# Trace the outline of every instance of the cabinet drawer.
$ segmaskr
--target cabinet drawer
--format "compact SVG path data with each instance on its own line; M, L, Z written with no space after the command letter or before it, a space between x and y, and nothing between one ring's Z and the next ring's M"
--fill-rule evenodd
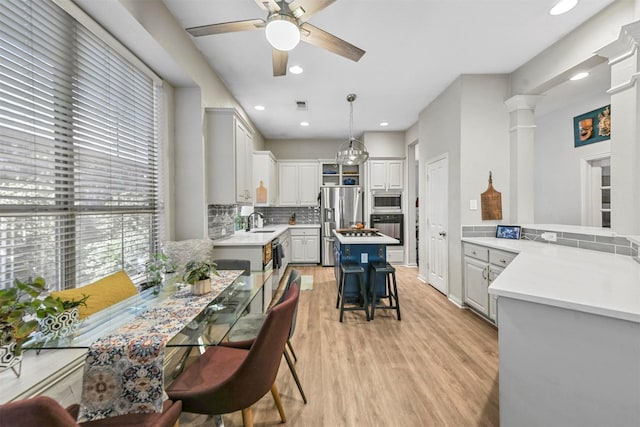
M503 251L495 249L489 249L489 262L495 265L504 267L508 265L518 254Z
M485 247L467 243L464 243L464 255L470 257L480 260L489 262L489 249Z
M319 236L319 229L315 228L293 228L291 229L290 230L290 235L293 236Z

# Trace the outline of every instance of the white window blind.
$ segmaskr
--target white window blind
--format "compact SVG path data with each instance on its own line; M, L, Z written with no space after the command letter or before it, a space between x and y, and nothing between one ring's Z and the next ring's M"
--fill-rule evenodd
M161 91L148 76L134 67L51 1L2 0L0 8L0 287L6 286L15 277L44 276L50 288L58 289L81 286L120 269L134 277L156 246L161 208L159 189L158 97Z

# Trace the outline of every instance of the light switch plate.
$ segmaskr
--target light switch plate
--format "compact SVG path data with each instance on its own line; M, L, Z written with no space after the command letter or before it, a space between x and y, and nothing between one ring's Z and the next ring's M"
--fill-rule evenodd
M477 210L478 208L477 200L470 200L469 209L472 210Z
M361 264L365 264L368 263L368 253L361 253Z

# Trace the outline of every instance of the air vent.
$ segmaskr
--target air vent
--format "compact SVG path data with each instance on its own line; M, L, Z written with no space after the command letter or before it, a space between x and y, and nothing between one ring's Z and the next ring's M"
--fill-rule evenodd
M296 101L296 106L297 110L306 110L308 109L307 102L303 100L300 100Z

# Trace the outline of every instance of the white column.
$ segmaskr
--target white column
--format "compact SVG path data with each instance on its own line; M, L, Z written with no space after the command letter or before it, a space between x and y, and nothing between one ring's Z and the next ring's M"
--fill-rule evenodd
M510 222L522 224L534 224L534 138L535 120L534 113L535 107L543 96L537 95L516 95L506 100L505 104L510 115L510 166L509 170L510 184Z
M635 235L640 233L640 107L640 20L622 27L618 39L595 53L607 58L611 67L611 88L607 91L611 96L611 206L612 212L611 223L612 229L621 234Z

